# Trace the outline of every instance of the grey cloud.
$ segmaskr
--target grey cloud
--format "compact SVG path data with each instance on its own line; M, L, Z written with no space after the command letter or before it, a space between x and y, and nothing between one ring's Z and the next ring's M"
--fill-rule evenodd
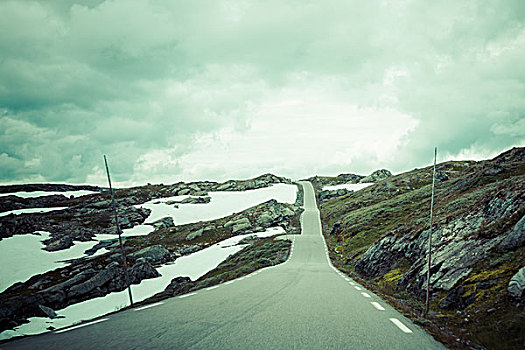
M100 167L103 152L110 156L117 180L146 179L152 173L177 175L184 171L176 161L151 165L149 175L145 173L145 155L161 150L173 160L192 151L196 136L232 126L239 134L250 129L253 109L281 91L293 90L320 81L334 81L338 88L337 100L366 108L391 108L407 114L419 122L397 149L399 155L386 164L356 156L352 166L364 172L371 167L389 167L400 170L428 163L428 151L436 144L452 156L473 147L483 153L490 154L524 142L523 123L525 112L525 24L525 8L520 1L364 1L245 1L197 2L100 0L62 1L5 1L0 4L3 19L0 24L0 107L3 111L0 127L0 181L42 178L46 180L83 182ZM201 171L203 175L227 171L214 165ZM336 173L340 164L326 164L322 169ZM283 171L293 175L295 170L282 166ZM267 160L261 160L260 166L271 167ZM241 169L246 174L259 171L254 169Z

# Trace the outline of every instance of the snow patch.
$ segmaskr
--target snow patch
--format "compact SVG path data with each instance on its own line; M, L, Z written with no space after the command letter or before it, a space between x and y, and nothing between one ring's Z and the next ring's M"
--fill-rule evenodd
M375 183L360 183L358 184L344 184L329 186L325 186L323 187L323 191L329 190L330 191L336 190L345 189L353 191L358 191L369 186L373 185Z
M222 241L207 248L179 258L173 263L164 265L157 269L161 276L153 279L143 280L139 285L131 285L134 301L139 302L165 289L174 277L187 276L195 280L212 270L231 255L243 249L247 245L237 245L241 240L250 236L266 237L286 233L282 227L275 227L262 232L236 236ZM111 293L103 297L92 299L78 303L57 311L58 315L65 318L52 319L41 317L34 317L29 319L29 323L21 325L13 330L8 330L0 333L0 340L7 339L18 336L38 334L46 331L47 327L61 328L75 324L83 320L88 320L122 308L128 306L128 300L127 290Z
M61 192L57 191L32 191L30 192L24 191L9 193L0 193L0 197L5 196L13 195L22 198L32 198L45 196L58 195L63 195L69 198L70 196L77 197L96 193L100 193L100 192L84 190L79 190L75 191L65 191Z

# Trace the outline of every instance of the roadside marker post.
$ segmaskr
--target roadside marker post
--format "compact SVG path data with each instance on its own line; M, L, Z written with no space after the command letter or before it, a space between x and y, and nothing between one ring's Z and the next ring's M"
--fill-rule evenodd
M434 158L432 181L431 205L430 208L430 230L428 242L428 255L427 278L427 286L426 295L425 312L425 316L429 310L430 286L430 280L431 272L430 274L431 262L431 254L432 254L431 250L432 240L433 218L434 195L435 187L435 179L436 165L437 151L437 147L435 147Z
M105 154L104 156L104 160L108 179L111 196L111 201L112 209L114 213L114 218L119 241L120 249L122 257L125 276L125 281L127 286L129 297L130 302L130 306L133 307L133 301L130 283L129 273L128 273L126 257L122 242L121 231L118 219L118 215L117 208L115 203L114 194L110 177L110 174L107 159Z

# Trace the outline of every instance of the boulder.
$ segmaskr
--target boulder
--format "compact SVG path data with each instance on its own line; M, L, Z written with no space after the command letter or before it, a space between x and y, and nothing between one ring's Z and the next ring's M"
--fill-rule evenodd
M114 280L118 275L120 271L119 262L112 262L103 270L88 280L84 282L77 285L73 285L69 290L68 295L70 298L83 295L89 293L95 289L102 286L110 281Z
M200 229L198 230L190 233L186 236L186 240L190 241L203 235L204 229Z
M74 245L72 238L69 236L54 236L42 242L47 246L43 249L51 252L66 249Z
M249 223L249 219L248 219L244 217L237 217L225 223L224 226L226 228L239 224L244 224Z
M191 184L187 186L189 187L187 188L189 188L195 191L200 192L201 190L201 188L196 184Z
M227 182L219 186L216 190L219 191L224 191L231 188L233 184L232 182Z
M512 277L508 285L507 291L512 298L521 301L525 301L525 265Z
M52 319L57 318L57 316L56 312L52 309L46 306L39 304L38 306L40 310L44 313L44 315Z
M247 218L247 222L239 223L233 226L232 229L232 233L236 233L240 231L244 230L252 226L251 225L251 224Z
M160 275L156 269L144 258L139 258L136 262L131 269L129 274L130 276L130 283L135 284L139 284L142 280L146 279L159 277Z
M376 182L378 181L386 178L392 176L392 174L389 170L383 169L379 170L376 170L371 174L363 178L358 182L363 183L369 183Z
M226 228L231 226L232 227L232 231L233 233L237 233L237 232L245 229L251 227L251 223L248 218L243 217L241 218L232 220L227 222L224 226Z
M517 249L525 244L525 216L523 216L514 227L510 233L503 240L498 247L500 251L507 251Z
M147 247L140 250L129 255L131 256L129 257L137 259L140 258L145 258L147 261L156 262L164 260L170 257L169 251L161 245L152 245L154 246Z
M270 225L274 219L270 213L266 212L264 212L264 213L258 216L256 220L257 224L264 225Z
M171 217L165 217L163 218L151 223L148 224L151 225L156 229L165 228L176 226L174 224L173 218Z

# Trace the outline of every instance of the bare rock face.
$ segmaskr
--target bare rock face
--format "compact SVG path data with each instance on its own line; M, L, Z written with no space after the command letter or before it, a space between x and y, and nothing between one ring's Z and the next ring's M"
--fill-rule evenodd
M147 261L157 263L165 261L170 258L170 252L165 248L161 245L152 245L154 246L147 247L129 255L131 259L132 258L136 259L143 258Z
M456 293L452 290L456 285L470 274L474 266L487 257L490 252L505 247L506 250L523 245L523 218L517 223L508 235L496 235L492 237L479 237L472 234L504 217L509 217L520 208L521 198L518 193L508 192L501 192L475 211L465 217L461 217L434 229L432 236L433 250L430 285L433 291L450 291L450 298L443 302L453 304ZM425 230L415 237L411 233L398 237L392 235L385 237L370 247L356 263L356 272L367 277L373 277L381 275L391 270L400 259L404 259L412 265L399 280L397 286L397 290L406 290L418 297L424 297L427 276L428 240L429 230ZM462 301L463 304L470 301Z
M358 182L363 183L369 183L376 182L389 177L393 175L392 174L389 170L385 169L381 169L375 171L371 174L363 178Z
M523 302L525 301L525 265L512 277L508 285L507 291L512 298L518 301Z
M513 250L525 245L525 216L523 216L515 226L511 232L505 238L500 244L499 247L500 250L503 251Z
M174 222L172 217L164 217L148 225L151 225L156 229L173 227L174 225L175 227Z
M199 229L199 230L192 232L187 235L186 240L190 241L199 237L203 235L204 229Z

